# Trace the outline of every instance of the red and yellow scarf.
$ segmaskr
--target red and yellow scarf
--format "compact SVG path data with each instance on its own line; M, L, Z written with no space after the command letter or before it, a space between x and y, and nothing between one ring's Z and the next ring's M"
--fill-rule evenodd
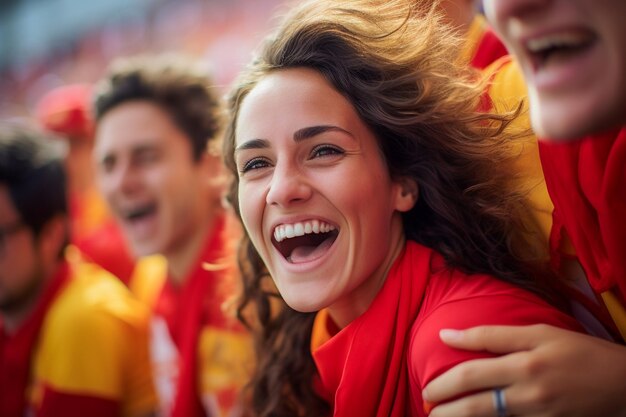
M200 417L205 415L199 392L199 378L198 349L200 333L207 323L218 326L222 325L224 314L221 310L224 295L230 293L235 269L230 244L233 240L233 227L227 227L229 221L222 215L216 221L213 233L208 238L204 248L182 287L177 287L172 284L172 280L166 280L155 306L155 313L163 317L167 323L171 337L178 349L180 356L180 371L173 405L169 417Z

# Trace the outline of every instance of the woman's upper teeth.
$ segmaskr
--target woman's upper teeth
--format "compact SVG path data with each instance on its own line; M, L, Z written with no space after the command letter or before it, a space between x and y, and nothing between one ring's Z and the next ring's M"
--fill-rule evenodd
M313 233L326 233L335 230L335 226L319 220L311 220L303 222L299 222L291 224L281 224L274 229L274 238L278 243L285 239Z

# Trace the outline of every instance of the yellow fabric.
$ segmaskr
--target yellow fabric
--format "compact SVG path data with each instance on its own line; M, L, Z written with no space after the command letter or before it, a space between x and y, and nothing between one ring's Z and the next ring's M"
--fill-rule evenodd
M212 415L226 417L232 410L232 405L215 397L221 393L231 391L234 399L238 394L239 389L245 385L249 379L252 369L253 350L250 337L247 333L238 332L212 327L205 327L202 332L199 345L200 383L201 394L205 404L212 404L206 408L212 409Z
M87 262L84 258L83 254L77 246L71 244L66 247L64 254L65 254L65 259L71 264L76 264L82 262Z
M623 339L626 340L626 308L619 300L612 291L606 291L601 294L603 300Z
M492 111L502 114L515 110L522 102L523 106L521 115L510 124L509 131L517 136L512 148L512 152L515 159L511 169L517 174L517 186L527 197L527 201L532 211L527 220L538 226L545 248L541 248L542 258L549 259L549 241L552 225L552 215L554 208L548 193L540 161L537 139L531 129L528 108L527 92L521 71L518 65L507 56L498 60L485 69L486 74L494 74L488 92L494 107Z
M461 53L461 62L470 62L476 53L479 44L487 28L487 22L481 15L477 14L473 19L465 35L463 47Z
M331 334L329 332L326 324L329 319L329 314L327 309L321 309L316 315L312 329L312 334L310 344L311 353L319 348L323 344L331 338Z
M132 293L145 305L152 308L167 277L167 260L162 255L153 255L140 258L137 262L129 283L129 287Z
M156 398L152 384L148 350L147 310L135 299L121 282L96 265L80 262L72 264L73 276L54 302L45 318L34 357L34 374L33 401L37 404L40 400L44 383L57 391L95 396L119 401L124 416L139 416L156 408Z
M103 225L106 221L110 219L110 214L107 206L96 185L89 187L77 196L77 212L72 220L72 230L75 235L79 237L86 236L93 232Z

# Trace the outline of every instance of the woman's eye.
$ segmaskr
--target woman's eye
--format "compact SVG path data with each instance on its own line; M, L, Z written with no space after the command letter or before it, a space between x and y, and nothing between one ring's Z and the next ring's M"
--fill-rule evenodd
M268 161L264 158L254 158L249 161L245 163L243 167L239 172L244 173L248 172L252 170L264 168L269 166L270 165Z
M322 157L336 155L340 155L344 153L344 151L336 146L326 145L319 145L312 149L311 156L313 158Z

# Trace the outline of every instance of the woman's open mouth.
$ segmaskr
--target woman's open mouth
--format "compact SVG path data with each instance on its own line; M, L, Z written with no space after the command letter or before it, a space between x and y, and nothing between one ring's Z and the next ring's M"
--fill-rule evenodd
M274 229L272 243L287 261L291 263L302 263L311 261L321 257L334 242L339 234L339 229L335 226L320 220L308 220L306 221L279 225Z

